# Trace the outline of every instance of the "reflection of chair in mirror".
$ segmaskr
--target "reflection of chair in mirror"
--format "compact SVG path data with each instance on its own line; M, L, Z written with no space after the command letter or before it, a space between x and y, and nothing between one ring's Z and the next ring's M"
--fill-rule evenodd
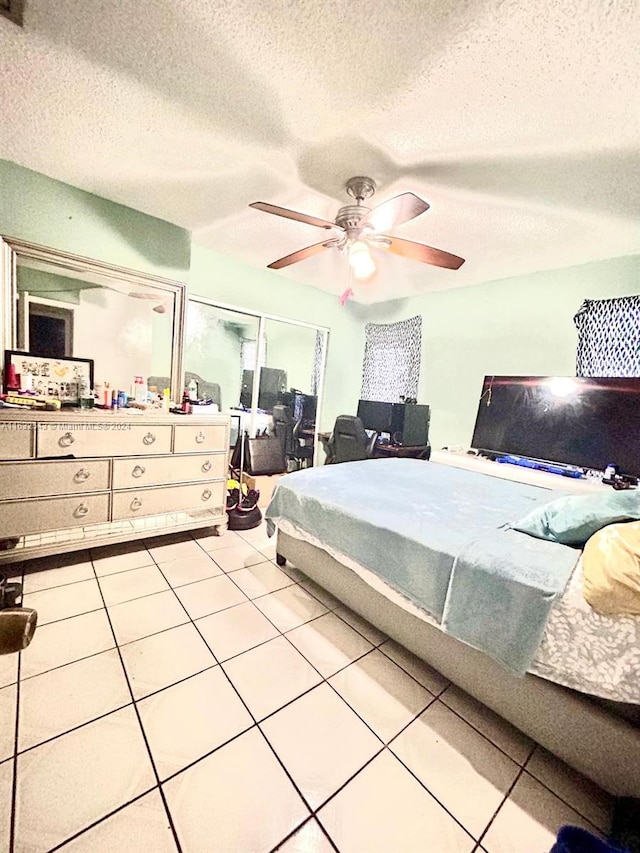
M290 408L282 405L276 405L273 409L274 432L281 441L287 462L293 461L297 469L309 464L313 457L313 447L306 444L300 435L302 424L301 419L294 423Z
M185 387L194 379L198 388L198 399L210 401L217 404L219 410L222 411L221 400L221 390L219 384L208 382L195 373L185 371ZM149 376L147 380L149 388L155 386L160 395L165 388L170 388L170 381L169 377L154 376ZM182 394L174 390L174 398L181 398Z
M378 433L369 438L360 419L354 416L341 415L336 418L333 432L329 442L330 452L327 461L333 463L338 463L352 461L358 461L372 458Z

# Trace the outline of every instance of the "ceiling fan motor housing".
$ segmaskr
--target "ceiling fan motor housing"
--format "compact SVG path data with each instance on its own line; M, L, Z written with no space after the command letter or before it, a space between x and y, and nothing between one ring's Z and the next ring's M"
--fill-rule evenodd
M370 209L362 205L348 205L343 207L339 210L335 220L336 225L344 229L348 233L359 230L359 224L369 214Z

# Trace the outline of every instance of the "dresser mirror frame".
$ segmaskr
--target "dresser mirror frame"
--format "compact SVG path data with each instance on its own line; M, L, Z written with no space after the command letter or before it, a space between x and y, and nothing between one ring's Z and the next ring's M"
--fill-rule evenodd
M22 265L35 268L53 268L59 275L82 279L108 287L110 282L123 283L142 293L156 294L160 303L172 297L173 309L171 343L171 390L175 399L179 399L182 386L182 366L183 342L186 302L186 284L181 282L129 269L6 236L0 236L0 342L3 350L25 349L23 336L19 334L19 296L17 280L18 267ZM137 366L132 364L131 368L132 378ZM91 353L80 354L92 358Z
M249 317L258 321L256 353L253 370L252 402L249 431L251 435L255 435L257 425L256 421L257 417L260 377L260 354L265 336L268 322L274 321L296 327L307 328L323 335L323 346L320 358L319 373L316 391L317 403L313 443L314 451L313 466L320 464L320 455L321 447L318 438L320 430L320 419L322 410L326 364L330 335L330 331L328 327L297 320L278 315L270 314L227 303L221 302L189 293L188 304L201 305L216 309L220 309ZM185 343L184 356L184 370L190 370L186 360L187 347ZM225 406L222 411L229 413L229 409ZM184 334L188 334L187 327ZM185 326L189 325L187 319Z

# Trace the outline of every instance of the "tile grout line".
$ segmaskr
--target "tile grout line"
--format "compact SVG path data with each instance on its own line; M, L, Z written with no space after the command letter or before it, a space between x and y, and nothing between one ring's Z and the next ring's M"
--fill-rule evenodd
M350 782L359 773L376 757L382 753L386 747L386 744L360 716L355 709L352 708L350 704L346 701L319 671L295 646L291 641L278 627L275 623L254 604L256 608L273 626L277 630L280 637L284 638L295 651L302 656L305 661L317 672L321 679L320 683L314 685L310 688L275 710L258 721L255 717L253 713L247 705L224 668L223 664L219 662L213 651L209 646L204 637L200 632L198 627L190 615L183 606L191 622L211 652L224 674L232 688L246 709L262 737L278 762L298 794L301 797L302 801L311 813L312 818L316 816L317 811L321 808ZM262 729L261 727L261 723L273 716L296 701L309 693L316 688L320 686L321 683L326 683L329 687L338 697L341 701L345 702L347 706L373 734L378 739L381 744L381 748L374 755L370 760L366 762L364 766L360 768L332 795L316 809L312 808L312 807L302 793L289 771ZM307 823L310 817L294 829L292 833L284 839L279 842L274 849L275 850L283 844L286 840L297 832L304 823ZM193 766L203 760L220 748L220 746L205 756L202 756L190 765L188 766ZM327 608L326 612L317 617L301 624L308 624L316 619L333 611ZM332 839L329 837L327 832L323 825L318 821L324 834L328 837L334 847ZM372 649L367 652L363 657L372 652L378 647L372 644ZM188 768L182 768L183 769L179 771L173 776L175 777ZM353 630L360 633L345 621L347 620L342 620ZM309 595L314 598L313 594L304 589L304 591ZM249 730L245 730L245 731L234 737L238 737L242 734ZM294 585L300 586L299 582L294 582ZM264 645L270 641L265 641L266 642L257 645ZM248 602L253 603L253 599L248 599ZM326 606L318 599L315 600L319 601L325 608ZM243 652L235 656L236 658L245 652ZM413 677L407 673L408 677ZM302 626L294 626L298 628ZM293 630L296 628L292 628L289 630ZM431 692L427 690L427 694ZM434 702L436 697L433 697ZM412 720L407 725L414 721ZM161 572L163 571L159 566ZM236 583L235 585L240 589ZM230 607L225 609L231 609ZM364 636L361 633L360 636ZM277 639L276 637L271 639ZM258 646L252 647L257 648Z
M315 821L321 832L329 843L331 847L336 853L340 853L340 851L329 835L323 824L321 824L314 812L306 820L291 832L273 848L268 853L277 853L282 847L285 844L307 825Z
M487 735L469 720L464 717L462 713L451 707L441 698L448 688L447 688L438 695L438 700L445 708L453 713L461 720L469 726L503 754L517 765L522 768L530 756L527 756L522 763L509 754L500 745L496 743ZM521 730L515 729L519 732Z
M75 840L94 828L138 801L149 794L156 790L157 786L153 786L137 795L131 800L119 806L91 823L46 851L46 853L54 853L62 848L69 843Z
M151 790L158 789L170 826L176 847L177 853L182 853L182 849L173 820L159 777L155 762L153 758L146 734L135 699L129 676L117 640L111 619L99 583L98 585L104 608L116 646L124 676L128 686L132 702L134 712L136 715L140 732L142 736L156 781L156 785ZM92 559L92 565L95 573L95 566Z
M519 764L519 770L514 780L505 793L501 801L488 822L483 831L479 836L477 840L477 845L480 846L504 805L509 800L510 796L518 782L524 773L526 765L531 758L536 748L535 742L529 752L529 754L521 766Z
M17 800L18 753L19 731L20 701L20 680L21 660L22 652L18 652L16 692L16 704L14 734L14 759L12 771L12 785L11 808L10 826L9 849L9 853L13 853L15 842L15 831Z
M382 739L360 715L351 705L323 675L317 669L312 662L305 659L318 673L322 679L322 683L326 683L332 690L349 708L373 734L382 743L382 748L376 753L329 797L316 809L312 809L313 816L317 816L317 812L321 809L340 792L376 758L386 750L392 755L415 780L429 796L437 802L440 806L463 830L477 845L479 842L469 831L429 789L403 761L390 748L390 744L404 731L413 723L417 720L420 715L435 702L439 701L439 696L448 688L449 684L446 685L440 693L436 696L409 673L392 659L385 655L385 657L398 667L410 678L418 684L432 697L430 702L417 714L398 732L393 737L387 744ZM320 685L316 685L307 691L294 699L286 705L273 712L258 723L259 728L262 722L294 702L302 696L307 694ZM376 650L380 650L379 646L372 644L373 648L357 659L361 660L371 654ZM366 640L367 638L355 628L343 619L344 622ZM280 632L281 636L285 637L294 648L301 654L288 637ZM335 614L340 618L340 614ZM321 825L324 831L324 826Z
M253 721L253 725L239 733L224 744L220 745L205 755L201 756L189 765L183 768L165 780L165 782L190 768L204 760L216 752L223 746L238 738L255 727L257 731L261 736L292 785L294 789L307 809L313 813L298 786L260 727L256 718L239 692L226 671L215 655L193 619L181 603L190 621L193 626L210 652L214 660L224 675L227 681ZM284 839L279 842L279 845L283 843ZM302 824L295 828L297 830ZM167 803L167 812L169 812L168 807Z
M559 793L551 788L546 783L541 780L525 767L523 767L524 775L540 785L552 794L565 805L571 809L594 828L598 834L607 836L607 832L603 830L593 822L593 820L583 813L577 806L572 804ZM538 745L536 744L536 749Z
M12 774L11 810L10 821L9 844L9 853L14 853L15 844L18 774L18 750L19 734L20 702L22 651L19 650L16 673L16 704L14 734L14 758ZM20 582L24 591L24 563L20 575ZM21 602L22 603L24 599L24 593Z
M336 791L315 810L310 807L305 799L300 792L297 786L280 760L275 750L271 745L260 727L260 723L277 713L288 705L293 703L299 698L319 686L319 684L315 685L309 690L292 700L281 708L277 709L258 723L255 718L242 699L222 665L208 645L206 641L199 630L195 620L191 617L178 597L176 593L176 589L170 583L167 589L159 592L172 591L178 600L187 615L187 622L182 624L189 624L189 622L194 625L199 635L203 640L209 649L214 659L214 663L212 667L216 665L219 665L224 673L227 680L248 712L255 725L261 733L276 758L298 793L302 798L303 801L310 810L313 817L309 817L301 824L297 827L273 849L275 851L290 838L298 832L302 826L306 825L311 820L315 818L319 809L322 808L348 784L359 773L376 757L382 753L385 748L392 753L397 760L414 776L418 782L429 794L432 797L438 801L429 790L411 771L389 748L389 745L383 743L382 749L374 755L372 759L371 759ZM486 735L478 729L468 720L454 709L449 707L441 698L450 685L448 683L434 698L426 707L430 707L433 703L435 701L439 700L447 709L451 711L492 745L509 758L518 766L519 770L514 781L507 791L504 797L485 828L476 842L474 850L479 850L482 839L485 837L495 819L509 797L518 781L522 778L523 774L526 772L528 776L536 781L560 800L579 814L591 824L590 820L582 814L582 812L550 788L543 782L525 769L536 748L536 743L532 747L528 757L522 765L516 761ZM350 628L369 642L372 646L372 648L359 657L354 660L349 662L337 672L339 672L366 656L376 649L378 649L393 663L397 666L408 676L433 695L432 691L427 688L410 673L405 670L402 664L392 658L383 650L382 646L385 644L386 640L383 640L378 646L372 643L359 631L338 613L335 613L335 607L333 608L328 607L321 599L316 598L312 591L305 589L300 581L294 581L291 577L292 585L298 586L304 590L308 594L317 600L326 608L326 612L305 622L298 626L295 626L285 633L282 632L255 604L255 599L250 599L238 585L234 583L237 588L246 596L247 600L246 602L242 602L242 604L253 603L256 608L274 627L278 632L278 636L285 637L293 648L306 660L308 664L316 670L320 676L321 680L320 684L323 683L329 683L328 678L323 676L309 660L305 657L304 653L300 652L286 635L288 633L303 625L307 625L316 620L329 613L333 613L344 622ZM15 815L17 791L17 769L18 747L18 736L19 714L19 694L21 679L20 659L19 657L17 682L16 721L15 733L14 750L13 786L12 799L11 831L10 841L11 845L11 850L13 850L14 843L15 821ZM130 690L134 707L136 707L136 712L141 730L143 734L149 755L156 777L158 780L158 787L162 793L160 780L159 779L151 753L137 709L136 705L137 701L133 696L128 676L120 651L120 644L116 639L116 644L115 648L117 648L121 662ZM233 740L250 730L254 726L251 726L229 740L217 747L205 756L200 757L196 761L177 772L174 776L177 775L212 754L216 751L229 743ZM416 720L425 709L423 709L420 713L415 716L397 733L394 736L390 742L390 744L410 725ZM168 805L162 796L163 804L167 813L168 814L172 829L174 832L174 838L179 849L179 844L168 808ZM216 563L210 552L205 551L222 573L228 577L236 570L226 571ZM128 803L121 806L113 812L101 818L90 826L93 826L101 822L129 804ZM361 719L355 710L351 706L348 701L343 698L330 683L329 685L354 713ZM107 614L112 633L115 639L115 634L109 613L108 607L104 604L103 608ZM333 842L327 834L322 824L318 819L318 824L333 846ZM55 620L55 622L47 623L45 624L53 624L59 621L63 621L70 618L85 614L75 614L73 616L65 617L61 620ZM206 618L207 615L213 615L216 613L224 611L240 605L232 605L231 608L223 608L222 611L216 611L212 614L205 614L205 616L198 618ZM117 604L123 604L132 601L138 600L149 596L140 596L134 599L129 599L125 602L120 602ZM449 812L447 808L440 803L440 804L455 821L459 823L455 817ZM88 655L84 658L80 658L83 660L104 652L105 650L100 651L92 655ZM130 802L133 802L150 791L155 790L155 787L135 798ZM72 584L61 584L56 587L52 587L51 589L59 588L63 586L69 586L77 582L72 582ZM180 683L200 673L195 673L176 683ZM81 835L92 827L86 827L76 835ZM279 592L281 590L275 590L263 594L265 596L270 595L275 592ZM250 570L255 565L260 565L264 563L260 563L247 567L239 567L242 568L246 568ZM162 575L166 579L160 565L156 564ZM226 660L230 660L245 652L241 652ZM273 563L273 560L266 559L262 562L269 562ZM172 629L164 629L160 632L154 632L157 634ZM265 643L260 643L251 648L256 648ZM67 842L72 839L66 839L62 844L68 843ZM374 731L373 733L380 740L382 740ZM469 831L463 827L465 832L470 835ZM158 692L166 688L162 688L158 691L155 691L153 695ZM370 728L363 719L362 721L368 728ZM101 596L104 602L104 598L102 595L102 590L100 590ZM151 593L148 595L160 594L157 592L155 593ZM202 550L204 551L203 547L197 543ZM241 540L250 545L246 540ZM97 574L95 578L99 581ZM337 673L333 672L331 677ZM264 596L257 596L258 599ZM52 669L60 668L58 667L53 667ZM95 611L85 611L88 612L97 612ZM98 582L98 586L100 589L100 584ZM285 589L288 587L284 587L280 589ZM119 605L110 605L114 607ZM258 550L251 546L254 550ZM180 626L172 626L176 628ZM148 697L140 697L144 699ZM128 706L120 706L124 708ZM46 670L49 672L53 670ZM199 582L198 580L193 583ZM107 716L106 714L101 717ZM250 649L244 651L250 651ZM107 713L113 713L111 711ZM57 847L53 849L59 849ZM122 645L127 645L126 643ZM201 671L206 671L206 669ZM74 838L78 836L73 836Z

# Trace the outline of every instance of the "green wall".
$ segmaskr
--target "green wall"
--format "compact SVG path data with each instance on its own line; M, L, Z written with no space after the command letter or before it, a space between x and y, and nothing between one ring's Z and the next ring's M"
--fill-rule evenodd
M632 256L497 281L369 307L364 313L368 322L391 322L421 314L423 325L422 363L418 399L432 406L431 437L433 446L470 445L483 375L574 375L577 337L572 318L584 299L601 299L640 293L640 256Z
M143 272L186 282L190 255L190 235L188 231L166 222L83 191L0 159L0 234Z

